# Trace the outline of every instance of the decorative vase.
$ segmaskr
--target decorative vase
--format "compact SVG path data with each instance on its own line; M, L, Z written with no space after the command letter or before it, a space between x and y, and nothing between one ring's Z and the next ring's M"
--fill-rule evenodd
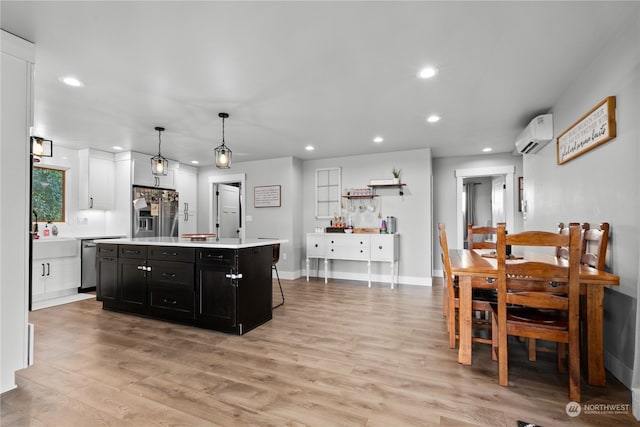
M394 183L392 184L399 184L400 182L400 178L396 178L394 177L392 182Z

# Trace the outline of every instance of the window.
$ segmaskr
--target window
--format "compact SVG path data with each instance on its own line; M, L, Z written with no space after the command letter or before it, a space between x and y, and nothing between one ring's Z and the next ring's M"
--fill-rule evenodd
M337 168L316 169L316 218L321 219L333 218L333 215L341 215L341 170L338 166Z
M32 174L32 210L37 216L38 221L65 222L65 170L42 167L34 167Z

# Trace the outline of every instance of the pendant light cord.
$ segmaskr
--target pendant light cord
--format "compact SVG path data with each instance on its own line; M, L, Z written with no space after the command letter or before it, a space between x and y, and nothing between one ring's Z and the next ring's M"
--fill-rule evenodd
M161 132L163 131L159 130L158 129L159 137L159 142L158 155L161 156Z
M222 117L222 137L223 135L222 145L225 145L225 129L224 122L225 124L225 119L226 118Z

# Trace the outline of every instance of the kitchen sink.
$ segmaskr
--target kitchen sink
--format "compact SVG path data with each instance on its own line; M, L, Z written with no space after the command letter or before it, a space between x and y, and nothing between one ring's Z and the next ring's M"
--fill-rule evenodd
M74 238L54 237L47 237L49 238L33 239L33 259L53 258L60 257L73 257L78 255L79 245L78 240Z

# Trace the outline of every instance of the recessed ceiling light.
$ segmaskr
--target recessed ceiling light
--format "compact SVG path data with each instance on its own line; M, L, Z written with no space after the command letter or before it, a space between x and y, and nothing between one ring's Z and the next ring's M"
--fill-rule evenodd
M373 140L373 142L378 143L382 143L384 140L384 138L380 136L376 136Z
M119 146L113 146L112 148L115 150L123 150L123 147Z
M61 81L67 85L74 87L82 87L85 85L81 81L76 78L71 76L69 76L61 78Z
M491 152L492 150L492 148L490 147L485 147L487 148L483 148L482 151L485 152Z
M315 148L311 145L307 145L305 148L305 150L309 151L313 151Z
M439 121L440 119L440 117L436 115L431 115L425 120L430 123L435 123Z
M192 160L191 163L194 164L199 164L199 161L195 160Z
M425 67L418 73L418 77L424 79L428 79L433 77L437 75L439 71L437 68L433 67Z

